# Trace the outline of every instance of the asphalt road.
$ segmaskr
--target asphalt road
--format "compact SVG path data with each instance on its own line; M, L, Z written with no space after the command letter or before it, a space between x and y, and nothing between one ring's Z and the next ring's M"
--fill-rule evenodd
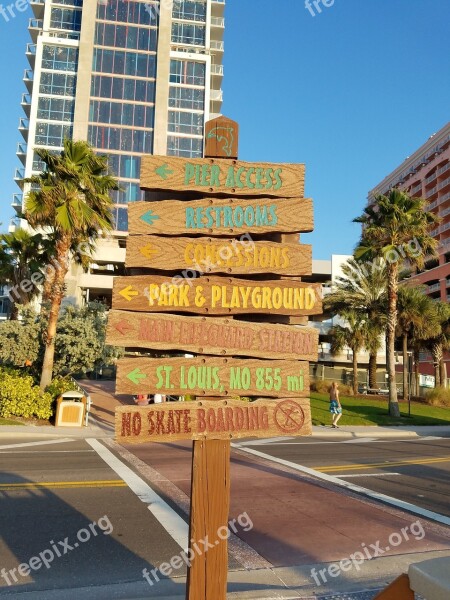
M394 439L376 440L372 438L348 440L324 440L308 438L275 441L266 443L248 441L242 445L242 449L251 448L268 455L311 468L317 471L351 482L368 489L391 496L431 511L450 517L450 438L426 438Z
M143 568L166 561L180 552L180 547L132 490L85 440L51 443L30 439L16 444L2 442L0 446L0 562L0 595L11 585L27 587L31 585L33 590L76 587L81 583L90 586L141 580ZM25 567L21 573L17 570L19 564L30 563L32 557L41 558L33 563L35 567L27 576Z

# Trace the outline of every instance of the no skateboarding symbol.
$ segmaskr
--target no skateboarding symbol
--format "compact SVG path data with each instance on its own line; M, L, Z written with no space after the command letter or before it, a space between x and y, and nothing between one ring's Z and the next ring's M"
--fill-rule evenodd
M274 413L274 419L276 425L280 431L292 434L301 430L305 421L305 416L302 407L293 400L286 400L278 403Z

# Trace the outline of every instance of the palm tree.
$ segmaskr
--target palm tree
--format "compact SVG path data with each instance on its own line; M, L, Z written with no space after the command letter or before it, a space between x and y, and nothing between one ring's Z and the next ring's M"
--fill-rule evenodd
M369 352L369 388L376 388L377 355L380 347L380 339L385 321L386 307L386 268L384 260L378 259L371 262L359 262L351 257L341 268L343 275L336 277L333 291L324 298L324 309L330 311L335 315L349 309L353 310L360 315L361 320L369 321L371 326L366 329L366 337L364 344Z
M397 314L397 336L402 338L403 368L403 397L405 400L408 396L408 342L414 340L416 346L422 344L424 340L437 333L437 325L435 304L431 298L425 294L425 286L401 285L398 291Z
M95 240L101 233L111 230L113 221L112 202L108 191L118 189L117 180L106 174L107 164L106 157L96 155L89 145L83 141L64 140L64 149L58 154L52 153L44 149L36 149L36 153L46 166L46 170L39 175L31 177L25 181L34 185L36 189L32 189L27 196L25 204L25 217L33 228L41 228L54 241L54 257L53 266L55 270L47 327L44 335L45 349L40 386L43 390L51 381L53 369L57 320L65 290L64 281L69 268L70 252L74 245Z
M412 198L407 194L397 189L392 189L388 195L377 195L374 204L366 207L363 214L353 221L363 224L363 233L354 254L357 259L370 260L383 257L386 261L387 297L387 330L386 334L387 346L387 365L389 388L389 411L391 416L400 417L397 394L395 367L395 337L397 322L397 304L399 268L406 259L413 266L423 269L425 256L429 255L436 256L437 241L429 235L430 229L440 220L437 216L425 210L426 201L419 198Z
M12 288L9 296L12 304L11 309L10 319L15 321L18 317L18 305L28 305L40 293L39 280L43 279L42 272L47 260L46 245L41 234L31 234L22 228L12 233L0 235L0 283L5 284Z
M430 350L433 358L435 373L435 383L436 387L446 384L446 379L445 364L443 359L444 351L450 347L450 307L446 302L438 301L432 301L434 306L436 325L436 332L426 340L424 346Z
M365 322L361 320L360 316L357 312L350 309L347 309L341 312L341 316L345 319L345 326L337 325L333 326L330 331L331 340L331 350L332 354L336 354L345 347L349 347L352 351L353 373L353 391L355 395L358 393L358 353L364 345L366 333L365 328Z

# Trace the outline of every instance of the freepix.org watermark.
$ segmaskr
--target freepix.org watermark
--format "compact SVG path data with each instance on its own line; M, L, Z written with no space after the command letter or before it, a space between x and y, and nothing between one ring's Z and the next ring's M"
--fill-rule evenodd
M106 515L93 522L92 522L85 528L80 529L76 534L76 540L69 544L69 537L66 537L62 540L55 542L50 539L49 546L37 555L30 558L27 563L22 563L16 567L8 570L1 568L0 575L9 586L20 583L20 577L26 577L30 575L31 571L37 571L43 567L50 569L54 560L67 554L77 548L82 544L88 542L92 537L96 537L100 532L104 535L108 535L112 533L113 527L108 517Z
M13 18L17 17L17 13L21 13L26 11L30 5L29 0L17 0L12 3L5 6L2 4L0 4L0 14L7 23Z
M220 527L216 534L217 538L214 543L210 542L208 536L203 539L196 541L191 539L191 546L179 554L172 557L169 562L162 563L159 567L149 571L147 568L143 569L143 577L148 583L151 586L160 581L161 575L165 577L171 576L173 572L181 568L185 565L189 567L196 556L201 556L219 544L221 540L225 540L229 538L232 532L236 534L238 530L237 524L245 532L250 531L253 527L253 523L246 511L241 514L235 519L230 520L227 525Z
M361 550L354 552L350 556L319 570L311 569L311 576L318 587L328 582L328 577L335 578L339 577L342 573L355 569L359 571L365 562L384 555L393 548L401 545L404 541L408 541L411 537L418 541L422 540L425 536L425 531L421 522L418 520L410 525L403 528L398 532L394 532L389 536L387 545L382 547L380 540L367 545L364 543L361 544Z
M324 9L321 7L330 8L335 4L335 0L305 0L305 7L314 18L317 14L321 14Z

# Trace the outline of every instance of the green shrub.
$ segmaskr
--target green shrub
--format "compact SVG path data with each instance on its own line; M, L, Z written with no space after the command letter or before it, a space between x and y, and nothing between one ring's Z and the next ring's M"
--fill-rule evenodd
M71 391L76 390L76 385L70 378L66 377L56 376L45 390L45 392L50 394L55 401L61 394L67 391Z
M450 407L450 388L437 387L433 389L426 393L426 398L425 396L426 403L433 406Z
M52 415L52 396L47 393L42 393L38 386L35 385L32 377L28 375L24 376L19 374L18 375L2 372L0 375L0 417L7 418L13 416L17 416L27 418L36 417L42 419L49 419Z

